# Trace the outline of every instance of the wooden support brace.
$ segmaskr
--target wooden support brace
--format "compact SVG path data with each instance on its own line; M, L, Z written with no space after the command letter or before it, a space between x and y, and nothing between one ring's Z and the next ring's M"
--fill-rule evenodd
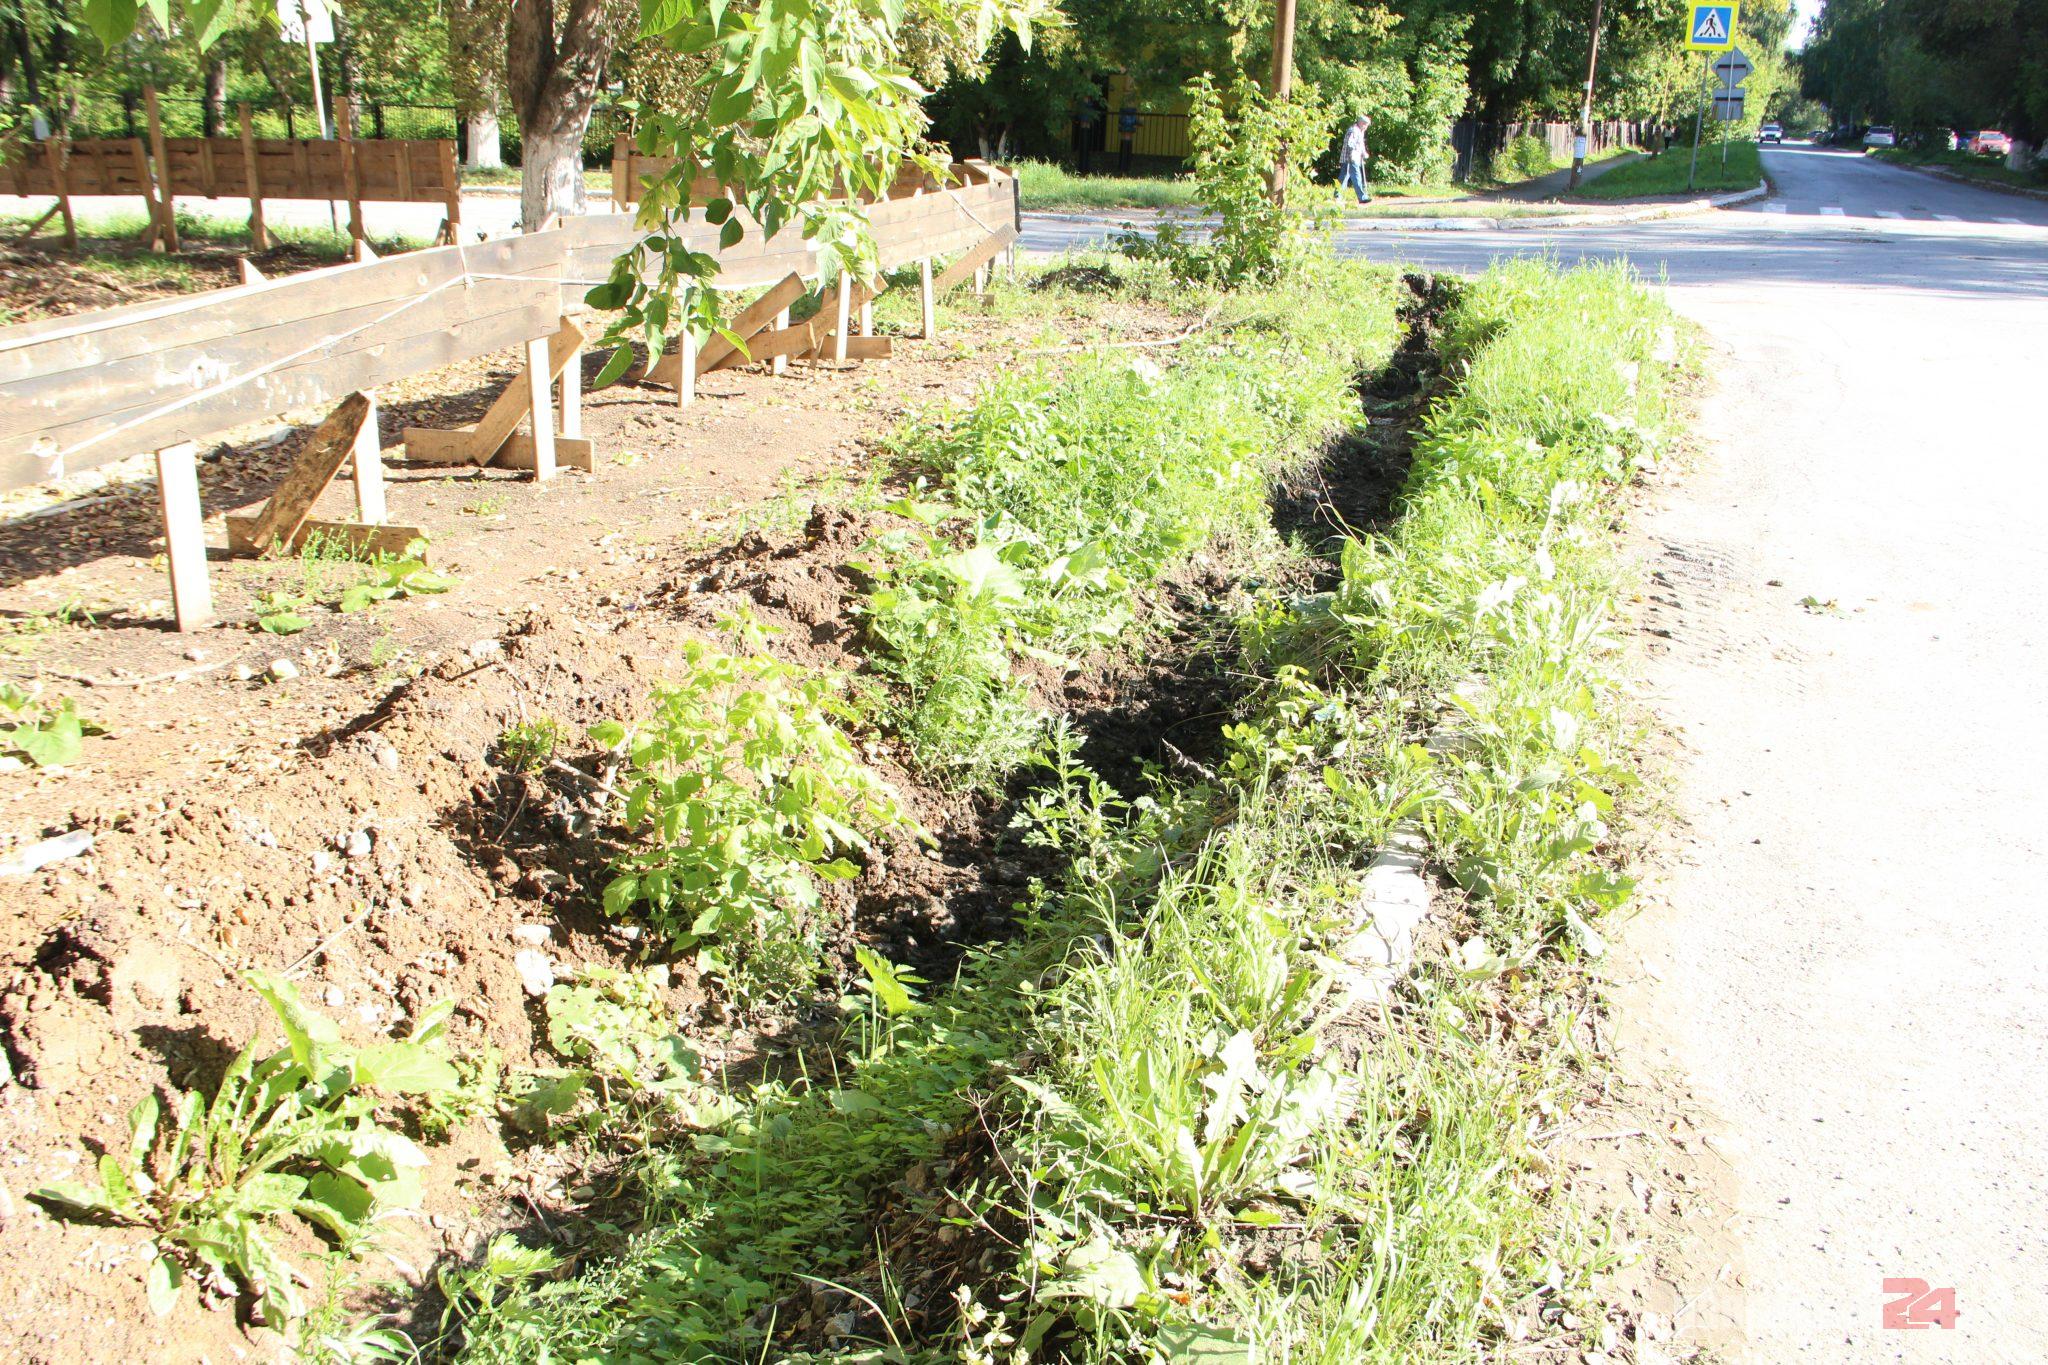
M350 394L317 428L268 502L249 524L249 541L262 553L269 553L273 545L293 544L301 527L309 519L313 506L344 463L355 451L372 408L372 400L363 393Z
M264 282L266 278L258 268L246 258L240 258L238 262L241 283L245 286Z
M536 469L536 454L533 436L519 432L507 440L493 460L492 467L523 471ZM557 467L589 471L594 470L594 449L591 441L586 438L557 435L554 442Z
M821 302L820 312L812 319L813 326L827 327L809 358L816 360L822 356L827 346L831 347L836 362L847 358L839 343L850 330L851 308L858 307L863 309L886 288L886 281L879 280L874 288L856 280L850 290L840 288Z
M836 294L836 315L832 339L835 362L843 363L847 358L847 341L849 330L850 308L854 291L849 287L843 277Z
M46 145L46 154L49 160L57 196L57 206L63 216L66 249L75 253L78 247L76 221L71 202L69 167L70 144L68 138L52 138Z
M727 329L744 340L748 340L768 327L779 318L786 318L787 307L806 292L806 285L800 276L791 273L745 307L733 318ZM724 336L715 335L698 350L696 369L698 375L726 366L747 363L749 357ZM667 385L676 384L680 363L677 352L671 352L650 366L643 377L645 382Z
M677 353L677 404L679 408L688 406L695 401L697 378L700 372L699 347L694 331L686 326L680 338Z
M920 279L919 283L920 295L921 334L924 339L931 340L936 336L936 315L934 281L931 258L925 257L919 261Z
M196 445L188 441L157 451L156 460L176 630L184 632L200 629L213 618L213 605L203 539L203 517L197 473Z
M769 362L772 375L783 376L788 372L789 357L785 354L770 357ZM773 331L784 331L790 327L790 310L785 307L776 314ZM753 348L750 341L750 356ZM751 356L755 359L763 358L758 356Z
M53 205L25 228L15 239L17 243L26 242L53 218L57 216L63 206L64 201L60 199L58 203Z
M937 280L934 287L935 293L941 295L977 271L1019 236L1014 225L1005 225L989 235L954 262Z
M332 99L333 129L341 152L344 188L350 211L350 235L359 254L367 245L362 215L359 168L353 134L349 119L349 102L344 96L337 96Z
M488 464L532 408L530 376L507 386L475 425L451 431L408 427L403 434L409 459L443 463ZM566 318L552 338L531 345L546 347L548 379L559 376L580 352L584 341L582 331Z

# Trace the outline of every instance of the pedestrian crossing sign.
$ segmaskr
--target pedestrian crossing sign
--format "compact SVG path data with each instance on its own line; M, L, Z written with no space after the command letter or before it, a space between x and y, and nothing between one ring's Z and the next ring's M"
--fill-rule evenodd
M1739 4L1696 3L1690 6L1690 20L1686 48L1696 51L1726 51L1734 46Z

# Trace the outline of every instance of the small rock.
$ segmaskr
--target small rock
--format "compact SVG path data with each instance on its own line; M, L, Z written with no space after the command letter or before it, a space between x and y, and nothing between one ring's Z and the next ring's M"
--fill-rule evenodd
M351 859L358 859L368 855L372 848L372 840L370 832L366 829L358 829L348 836L345 845L345 855Z
M204 662L208 657L208 651L202 648L194 646L183 650L183 657L192 662Z
M247 663L238 663L232 672L237 680L246 682L252 680L256 675L255 669Z
M555 983L555 972L553 964L543 953L530 948L521 950L515 954L514 964L524 990L529 995L537 998L545 996Z
M380 741L373 749L372 754L373 761L380 767L394 772L399 766L399 757L395 747L388 743Z
M333 855L325 850L318 850L312 855L313 869L316 876L325 875L333 865Z
M412 883L405 888L402 898L408 908L417 909L424 905L427 899L424 887L417 883Z
M345 1002L345 995L340 987L333 985L328 985L323 992L323 1001L328 1008L335 1009L341 1008Z
M267 667L268 674L274 679L280 681L290 680L299 676L299 668L288 659L279 658L271 661Z
M516 941L535 946L547 943L551 935L550 927L543 924L522 924L512 929L511 935Z
M466 652L471 658L478 659L488 658L500 652L503 647L502 642L494 637L476 641L469 645Z

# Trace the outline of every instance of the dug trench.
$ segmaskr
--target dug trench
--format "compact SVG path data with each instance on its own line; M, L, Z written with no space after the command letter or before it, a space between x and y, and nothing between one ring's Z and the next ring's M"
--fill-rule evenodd
M646 961L646 942L597 908L617 834L604 817L605 756L580 738L591 725L632 713L687 640L709 637L740 607L763 624L770 652L805 669L861 670L858 556L877 520L866 512L824 507L796 534L751 533L724 548L665 560L654 580L575 611L538 606L517 619L498 644L450 659L304 746L304 761L288 778L215 799L154 802L126 814L76 813L100 841L92 877L51 877L35 917L52 928L0 1000L0 1037L10 1074L1 1111L17 1188L77 1146L112 1148L126 1135L115 1106L161 1078L182 1089L211 1090L242 1041L270 1030L269 1015L238 978L258 952L353 1032L377 1032L452 998L466 1038L515 1066L548 1063L541 995L584 968ZM683 960L670 962L665 999L707 1065L741 1077L829 1065L857 943L940 983L970 945L1002 936L1031 884L1058 874L1056 856L1022 842L1012 824L1033 775L996 794L967 793L925 779L887 735L863 736L864 758L895 787L931 842L898 845L827 891L828 973L794 1000L737 1001ZM1142 650L1034 679L1035 699L1085 735L1084 759L1122 792L1206 767L1247 680L1233 674L1227 615L1243 584L1220 560L1200 555L1147 595ZM594 1222L630 1223L630 1209L606 1206L606 1153L505 1143L493 1124L476 1123L438 1149L420 1218L394 1227L385 1252L402 1285L348 1294L353 1309L392 1313L426 1340L434 1336L433 1266L471 1263L501 1230L579 1248ZM185 1358L279 1349L276 1335L246 1336L226 1310L155 1322L142 1299L139 1237L99 1240L10 1204L1 1227L16 1265L93 1262L76 1275L16 1277L6 1317L28 1360L77 1359L79 1323L92 1323L104 1350ZM1395 361L1360 389L1370 423L1274 494L1274 524L1313 550L1335 531L1382 525L1405 475L1409 435L1438 379L1433 344L1443 287L1411 276L1406 338ZM916 1170L875 1193L870 1244L926 1261L922 1301L943 1313L951 1285L988 1274L994 1245L954 1236L932 1189L970 1178L992 1155L974 1133L961 1134L950 1175ZM870 1311L838 1290L801 1292L776 1319L792 1343ZM564 738L549 762L523 763L504 746L508 729L544 723ZM305 1231L283 1246L297 1264L317 1269L324 1248ZM139 923L133 909L146 900L175 910ZM1303 587L1324 571L1308 556Z
M996 1281L1029 1234L1019 1219L974 1212L972 1193L1004 1184L1003 1158L989 1114L992 1096L949 1139L938 1158L912 1167L878 1188L864 1239L875 1257L844 1284L812 1281L757 1314L757 1323L780 1325L777 1347L794 1353L831 1351L849 1340L936 1339L951 1327L960 1291ZM1240 671L1231 617L1249 586L1204 553L1152 594L1145 611L1153 645L1138 660L1083 669L1049 699L1085 734L1082 760L1126 795L1215 777L1210 765L1224 749L1224 730L1261 681ZM1408 474L1416 431L1444 377L1438 347L1441 317L1455 297L1455 278L1414 274L1403 278L1402 342L1384 366L1360 378L1358 397L1366 422L1332 439L1316 458L1285 474L1270 491L1271 524L1297 549L1285 568L1300 591L1321 589L1335 576L1338 540L1388 525ZM1024 792L1013 792L1004 811L1014 809Z

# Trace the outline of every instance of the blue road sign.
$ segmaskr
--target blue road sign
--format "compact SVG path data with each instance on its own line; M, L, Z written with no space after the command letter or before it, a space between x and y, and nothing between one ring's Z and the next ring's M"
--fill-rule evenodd
M1696 3L1691 6L1686 47L1696 51L1725 51L1734 46L1740 3Z

